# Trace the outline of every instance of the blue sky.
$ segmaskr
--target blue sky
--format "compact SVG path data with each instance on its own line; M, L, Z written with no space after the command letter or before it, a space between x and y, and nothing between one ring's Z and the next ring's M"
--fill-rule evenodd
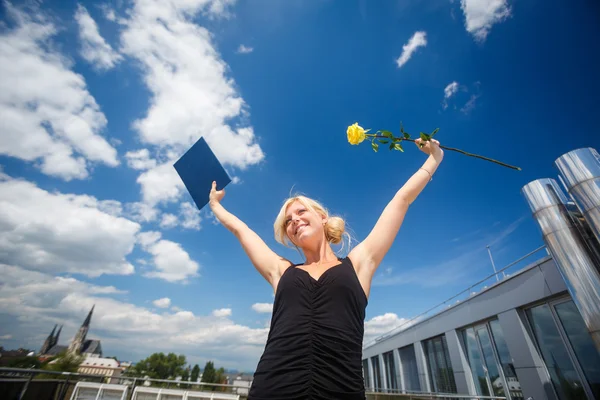
M530 180L557 176L553 163L560 155L580 147L598 147L600 44L599 4L590 1L568 4L559 1L419 0L377 2L351 1L192 0L185 9L174 1L129 1L109 2L48 1L29 8L3 3L0 9L0 97L2 188L0 192L0 346L38 348L55 323L64 324L63 345L72 337L91 306L97 304L89 337L102 339L105 354L136 361L155 351L175 351L202 365L208 358L225 367L252 371L264 346L273 298L269 284L253 269L233 236L215 221L208 210L196 211L172 167L173 161L203 135L236 182L228 187L223 205L250 225L279 253L301 263L300 254L274 243L272 225L282 200L296 190L321 201L335 214L345 217L357 241L365 237L388 200L426 158L408 143L404 153L382 151L373 154L368 145L349 146L345 127L357 121L365 128L398 130L400 120L411 134L441 128L437 138L443 144L495 158L523 168L520 172L448 151L434 179L410 209L396 241L376 275L367 312L366 339L381 334L493 272L485 246L490 244L497 266L503 266L543 244L520 190Z

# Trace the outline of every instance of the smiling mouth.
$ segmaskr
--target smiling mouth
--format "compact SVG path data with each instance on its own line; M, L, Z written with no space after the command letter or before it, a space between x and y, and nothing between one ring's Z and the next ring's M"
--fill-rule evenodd
M295 233L293 234L297 235L299 233L300 229L305 227L308 225L306 224L302 225L301 225L297 227Z

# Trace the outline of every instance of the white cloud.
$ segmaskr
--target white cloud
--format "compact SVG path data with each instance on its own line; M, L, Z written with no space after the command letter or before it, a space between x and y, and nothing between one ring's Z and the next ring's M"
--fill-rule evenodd
M153 256L153 265L155 269L144 274L144 276L162 279L171 282L176 282L187 283L189 278L198 276L199 265L189 257L189 255L179 244L168 240L160 239L162 235L158 232L143 232L138 235L138 241L144 250Z
M476 100L481 96L478 94L472 94L471 96L465 105L461 108L461 112L465 114L469 114L475 107L476 103Z
M143 201L149 205L155 205L160 202L168 202L177 200L185 188L183 183L173 166L173 162L168 162L150 169L144 172L137 178L137 182L141 185L141 189Z
M237 53L242 54L247 54L253 52L253 47L249 47L242 44L241 43L237 50Z
M79 27L79 38L81 42L80 55L87 61L98 71L106 71L116 66L123 58L122 56L113 50L100 34L96 23L89 14L86 8L79 4L75 14L75 19Z
M125 215L129 218L137 222L150 222L156 220L159 214L158 210L152 206L148 204L140 202L135 202L131 203L125 203Z
M163 298L157 299L152 302L156 307L162 308L166 308L170 307L171 303L171 300L168 298L167 297Z
M166 214L163 214L160 223L160 227L166 229L172 228L178 225L179 221L177 216L173 214L168 213L164 213Z
M414 322L412 321L408 324L409 319L399 317L394 313L385 313L385 314L373 317L373 318L365 322L364 333L364 343L368 342L373 339L391 331L391 330L400 326L407 327Z
M402 67L405 63L409 61L415 51L420 47L424 47L427 43L426 36L426 32L422 31L418 31L413 34L408 43L403 46L403 50L399 58L396 60L398 68Z
M461 8L465 16L465 26L467 31L473 35L476 40L481 42L485 40L493 25L506 19L512 14L506 0L461 0Z
M444 90L444 98L447 99L454 95L458 90L459 87L458 82L455 81L449 84L448 84Z
M56 193L50 193L27 181L9 178L5 176L0 181L0 253L3 261L31 269L50 272L67 272L84 274L88 276L98 276L104 274L133 274L134 268L126 259L133 249L140 225L132 221L114 215L118 209L118 202L98 200L92 196ZM102 209L113 211L108 213Z
M459 86L458 82L454 81L453 81L445 87L444 92L443 109L446 109L448 105L447 101L450 98L455 94L456 94L459 88Z
M155 159L150 158L150 154L148 149L144 148L137 151L130 151L125 154L127 161L128 166L133 169L140 170L147 170L156 167L157 164Z
M193 22L196 15L204 13L212 17L225 16L234 0L226 1L192 0L181 2L170 0L137 0L128 12L129 17L121 36L122 52L140 62L143 80L151 94L149 109L144 117L135 121L132 127L137 131L142 142L156 146L161 163L142 173L137 180L140 185L144 201L153 204L178 200L184 188L173 167L174 161L180 156L202 135L222 163L242 169L260 162L264 157L263 151L257 143L252 127L247 125L248 113L246 104L236 89L234 81L227 76L228 67L215 48L210 32Z
M95 291L102 291L102 287L70 278L53 277L47 274L25 270L18 267L0 264L0 273L3 285L0 291L0 327L8 320L13 321L10 334L19 339L18 346L39 348L54 324L64 324L60 344L66 344L80 326L91 307L95 305L89 337L102 340L103 351L134 361L144 358L150 353L159 351L185 354L190 359L219 359L219 363L230 368L253 370L264 348L268 332L265 328L255 329L235 323L229 318L210 315L197 315L190 311L164 309L157 312L106 295L100 296L91 294Z
M232 310L229 308L221 308L223 309L219 309L213 310L212 315L216 317L228 317L232 315Z
M8 15L17 23L13 29L4 29L0 36L0 118L2 122L2 134L0 138L0 153L34 163L43 173L67 180L84 178L88 176L91 163L98 162L113 167L118 165L117 152L100 133L108 123L95 100L87 90L84 78L71 70L71 63L52 47L51 38L57 34L57 28L39 13L28 15L8 3L4 3Z
M8 340L12 339L12 335L10 334L6 334L1 336L0 335L0 340Z
M256 312L261 313L272 313L273 308L273 304L271 303L256 303L252 305L252 309Z
M199 230L200 228L201 217L200 216L200 210L196 206L189 202L185 202L180 205L180 215L182 219L181 226L187 229Z

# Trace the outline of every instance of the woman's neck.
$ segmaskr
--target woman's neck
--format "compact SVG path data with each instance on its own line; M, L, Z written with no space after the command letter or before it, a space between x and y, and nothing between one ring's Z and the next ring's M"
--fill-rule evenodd
M338 259L336 255L331 248L328 242L325 242L317 248L313 250L307 249L303 249L304 255L306 259L305 264L308 265L315 264L319 265L324 264L335 261Z

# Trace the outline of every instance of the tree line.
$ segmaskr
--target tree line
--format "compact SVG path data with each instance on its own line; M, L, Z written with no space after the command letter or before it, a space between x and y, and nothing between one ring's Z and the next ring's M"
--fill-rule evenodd
M127 370L124 375L131 377L171 380L181 377L181 381L190 382L198 382L201 374L200 382L206 383L227 384L227 376L223 367L216 369L212 361L207 361L202 371L197 363L192 367L187 363L185 355L177 355L174 353L165 354L161 352L159 353L154 353L145 359L141 360ZM209 389L218 390L218 387L208 387Z

